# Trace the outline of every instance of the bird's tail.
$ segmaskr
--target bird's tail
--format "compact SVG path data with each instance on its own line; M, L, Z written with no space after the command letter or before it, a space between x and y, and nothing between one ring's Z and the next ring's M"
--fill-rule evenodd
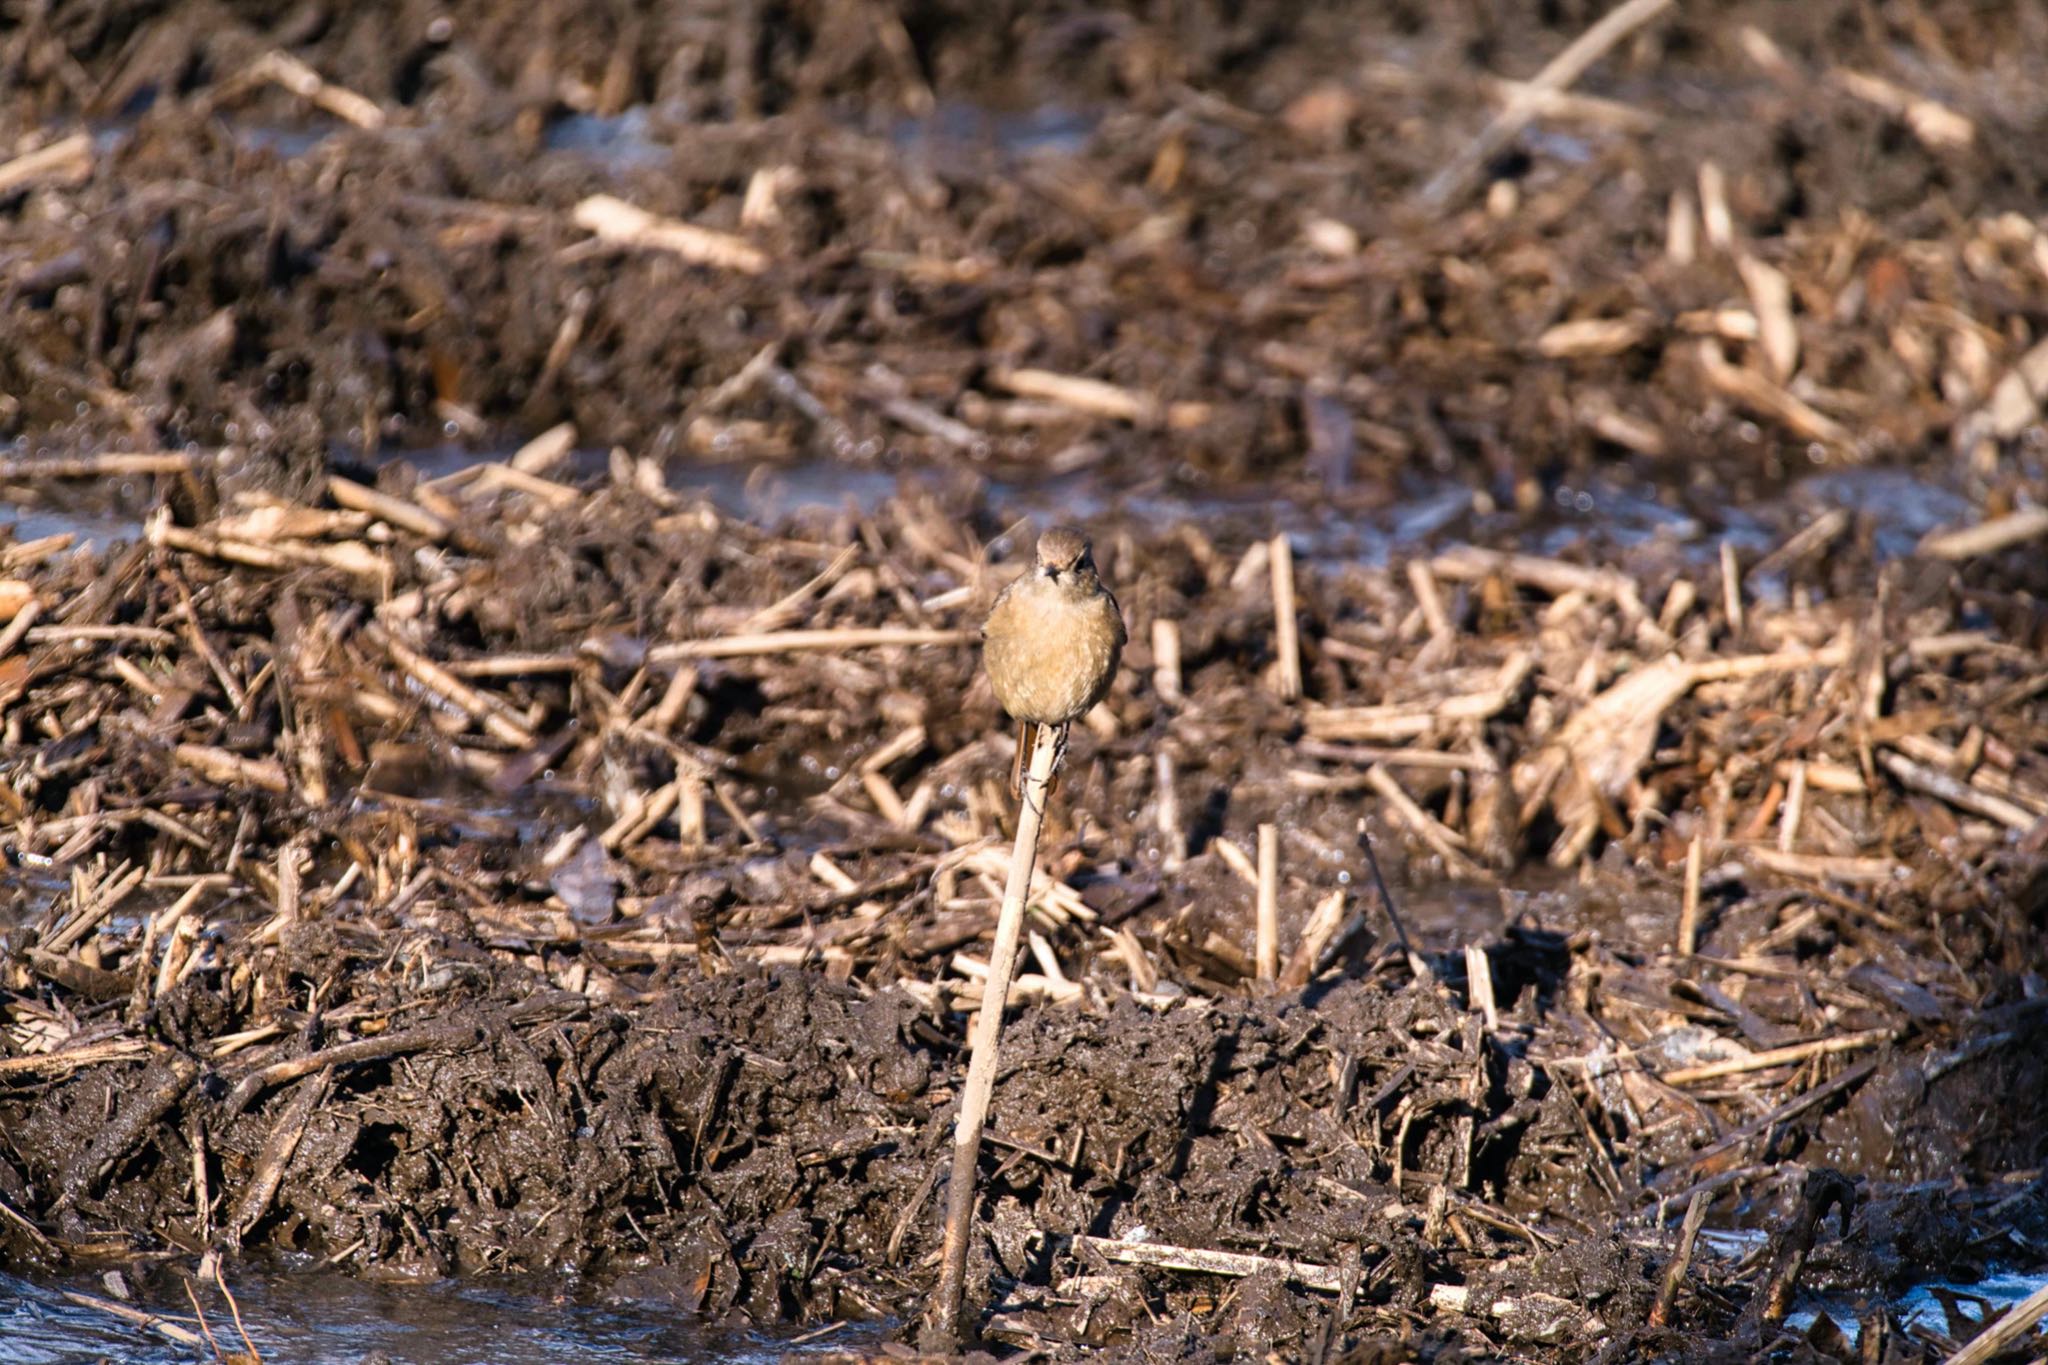
M1024 775L1027 770L1034 741L1039 727L1029 721L1019 721L1017 738L1010 781L1010 788L1013 798L1021 799L1023 788Z
M1024 792L1025 776L1032 762L1038 744L1050 742L1057 746L1053 758L1053 769L1047 784L1047 794L1058 791L1061 765L1065 753L1068 730L1067 725L1047 726L1020 721L1018 738L1015 748L1010 785L1013 798L1021 800Z

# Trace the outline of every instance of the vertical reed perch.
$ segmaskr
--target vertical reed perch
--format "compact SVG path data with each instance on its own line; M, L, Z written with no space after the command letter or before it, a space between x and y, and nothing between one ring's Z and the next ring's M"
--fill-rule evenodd
M943 1349L958 1348L980 1142L995 1081L1002 1015L1017 959L1024 910L1034 869L1038 832L1071 723L1102 701L1114 679L1127 636L1118 605L1097 574L1088 537L1071 527L1051 527L1038 538L1035 564L1000 593L983 628L984 665L997 701L1020 726L1013 782L1021 799L1015 843L958 1117L943 1243L941 1278L927 1323L927 1344Z
M1039 830L1060 749L1064 747L1063 727L1041 726L1025 778L1012 855L962 1097L956 1130L943 1242L941 1274L929 1324L934 1345L951 1349L959 1343L968 1242L976 1199L976 1174L980 1145L997 1072L999 1039L1006 1000L1018 957L1025 908L1034 871Z

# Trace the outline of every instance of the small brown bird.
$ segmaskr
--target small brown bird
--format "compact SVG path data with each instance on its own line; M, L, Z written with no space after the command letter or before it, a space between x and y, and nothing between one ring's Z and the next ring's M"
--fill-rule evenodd
M1098 703L1112 684L1127 636L1118 604L1098 576L1088 538L1075 528L1060 526L1047 529L1038 539L1036 567L1011 583L997 598L983 627L984 661L997 700L1021 728L1012 775L1012 791L1019 791L1037 725L1057 727L1063 745L1066 726Z

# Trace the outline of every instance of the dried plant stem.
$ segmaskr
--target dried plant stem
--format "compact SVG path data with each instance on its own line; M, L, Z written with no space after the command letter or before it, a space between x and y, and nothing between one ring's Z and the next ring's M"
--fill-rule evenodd
M1696 833L1689 845L1686 861L1680 919L1677 936L1677 952L1683 956L1692 956L1696 951L1703 866L1704 840Z
M1668 1325L1678 1295L1694 1257L1698 1234L1704 1222L1710 1200L1708 1191L1699 1190L1692 1193L1681 1230L1678 1246L1668 1266L1650 1316L1650 1325L1661 1328Z
M1484 946L1469 943L1464 950L1468 980L1468 999L1472 1008L1483 1016L1488 1031L1499 1030L1498 1008L1491 971L1491 961Z
M41 182L79 183L90 176L94 159L91 135L82 132L64 138L36 150L0 163L0 194L10 194L25 186Z
M659 665L688 659L734 657L775 654L808 650L836 650L898 646L942 645L970 642L972 634L963 630L900 627L776 631L678 642L656 647L648 652L648 662Z
M1039 831L1061 745L1054 727L1040 727L1025 781L1012 856L1001 907L955 1131L954 1150L944 1230L940 1279L928 1324L929 1334L939 1348L956 1349L961 1337L960 1327L968 1245L976 1194L976 1165L997 1070L1002 1016L1018 957L1025 908L1035 863Z
M1256 964L1257 980L1262 986L1271 987L1277 980L1279 968L1278 935L1278 826L1271 824L1260 824L1257 831L1258 847L1256 906Z
M2048 1286L2044 1286L2007 1311L1993 1324L1981 1332L1968 1344L1947 1358L1945 1365L1980 1365L2011 1347L2032 1330L2048 1312Z
M1279 670L1279 688L1283 699L1293 702L1301 698L1303 687L1291 543L1284 533L1273 538L1269 563L1276 624L1276 647Z
M1237 1278L1262 1273L1276 1273L1285 1280L1312 1289L1333 1293L1343 1290L1343 1277L1338 1267L1247 1254L1150 1242L1139 1242L1082 1235L1064 1240L1072 1248L1097 1252L1113 1262Z
M1152 638L1154 657L1154 688L1161 700L1170 704L1177 704L1183 700L1182 688L1181 639L1178 623L1164 617L1153 621Z
M1881 1045L1890 1041L1896 1036L1894 1029L1878 1028L1851 1034L1790 1045L1727 1060L1678 1069L1663 1073L1660 1078L1667 1086L1721 1078L1806 1060L1812 1057Z
M1187 854L1187 839L1176 792L1176 765L1172 754L1162 747L1155 755L1155 769L1158 792L1157 823L1162 849L1162 865L1166 871L1176 871L1185 863Z
M1598 59L1641 26L1671 6L1674 0L1626 0L1601 18L1551 60L1532 80L1521 86L1507 104L1470 143L1450 159L1414 196L1415 206L1429 213L1445 207L1540 110L1543 97L1569 87Z

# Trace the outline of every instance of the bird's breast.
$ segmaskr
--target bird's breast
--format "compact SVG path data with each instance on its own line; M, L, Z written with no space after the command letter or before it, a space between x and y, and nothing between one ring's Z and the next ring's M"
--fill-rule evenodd
M1042 724L1063 724L1078 718L1105 695L1120 658L1123 630L1114 602L1106 592L1076 599L1053 585L1027 580L1016 584L999 598L985 628L984 660L997 700L1014 719Z

